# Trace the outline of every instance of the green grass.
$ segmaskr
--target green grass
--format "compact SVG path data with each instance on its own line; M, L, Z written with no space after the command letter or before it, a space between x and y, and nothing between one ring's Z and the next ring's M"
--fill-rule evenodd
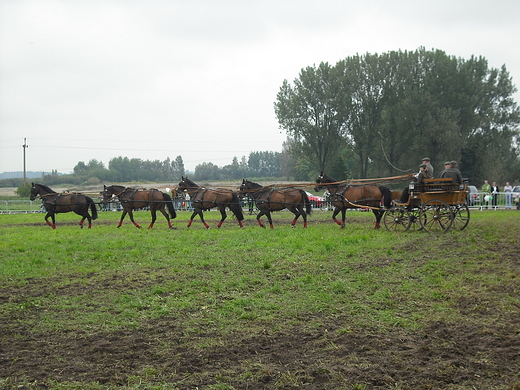
M349 212L347 229L340 229L330 218L330 212L314 212L308 229L303 229L301 221L294 230L289 225L292 216L287 213L275 213L275 230L259 228L253 216L247 216L244 230L230 216L221 229L205 230L198 220L187 230L189 213L181 212L174 222L175 230L169 230L161 215L153 229L137 229L127 220L120 229L116 228L120 213L102 213L92 229L82 229L69 223L80 221L77 215L59 214L55 231L44 224L43 215L0 215L0 298L0 318L16 318L17 326L38 334L81 331L85 335L145 328L152 322L172 318L180 319L187 348L202 349L219 344L220 339L244 332L256 334L268 329L320 329L325 318L340 320L337 331L347 334L363 329L384 333L393 329L412 334L437 321L484 326L492 326L520 309L518 262L496 248L517 247L518 213L511 211L472 212L470 226L464 231L433 235L419 231L397 234L373 229L373 214L360 212ZM129 388L152 388L161 379L160 368L150 367L128 380ZM286 372L278 378L280 388L301 383L298 372ZM136 212L136 219L144 226L148 226L149 212ZM213 228L218 220L218 212L205 213ZM74 388L70 383L55 383L53 388ZM470 309L461 310L459 306L468 301L474 302ZM83 383L84 388L102 388L93 383ZM223 382L210 388L233 388ZM203 334L215 333L216 338L194 337Z

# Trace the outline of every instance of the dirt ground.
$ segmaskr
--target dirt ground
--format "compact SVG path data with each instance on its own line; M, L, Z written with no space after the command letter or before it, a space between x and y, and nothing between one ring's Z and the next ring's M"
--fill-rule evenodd
M184 318L162 318L135 329L106 333L91 333L81 330L38 333L24 325L28 316L38 316L38 309L19 311L16 316L0 319L0 388L47 388L54 382L98 383L112 388L132 384L136 375L146 383L170 383L173 389L204 389L223 381L236 389L399 389L403 390L464 389L497 389L520 390L520 356L519 313L511 313L492 326L485 326L436 322L414 333L396 327L384 333L369 329L354 329L349 333L344 332L343 324L348 322L348 315L313 317L313 321L319 320L323 325L319 329L284 326L265 330L253 335L247 329L231 334L208 328L187 333L183 326ZM39 283L29 283L21 289L0 288L0 304L40 296L48 293ZM487 309L479 309L473 300L460 300L458 310L485 316ZM56 293L78 296L85 294L85 286L69 285L65 290ZM205 347L193 348L193 338L209 340ZM88 288L107 289L115 286L99 284ZM516 250L520 249L520 244L514 243ZM20 382L33 385L19 386Z
M412 336L398 330L382 334L360 329L349 334L335 332L345 318L322 318L323 328L312 332L297 328L280 331L267 331L252 335L245 332L221 339L219 345L196 350L189 348L180 318L164 318L139 329L103 334L88 335L80 331L36 334L19 323L17 318L3 318L2 333L11 340L0 352L0 378L24 379L38 388L46 388L49 381L94 382L115 386L127 385L132 375L151 376L172 384L172 388L185 389L204 388L215 383L219 375L230 385L237 389L329 389L352 388L350 384L365 384L368 389L520 389L520 382L516 382L520 347L517 324L501 325L483 330L479 328L435 323ZM214 338L215 334L202 330L195 337ZM5 291L0 299L6 299Z

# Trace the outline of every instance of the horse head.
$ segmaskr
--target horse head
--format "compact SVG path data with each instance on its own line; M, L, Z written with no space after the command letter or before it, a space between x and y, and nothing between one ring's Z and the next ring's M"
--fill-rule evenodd
M248 188L247 184L250 183L245 179L243 179L242 183L239 188L239 192L241 193L245 192Z
M334 183L336 182L336 180L327 175L322 171L316 181L317 185L314 190L317 191L321 190L322 188L327 186L327 184Z
M39 189L34 183L30 183L32 184L30 192L30 200L33 201L35 200L39 193Z
M184 192L185 190L198 188L199 186L197 185L187 177L182 176L182 179L180 183L179 181L178 187L178 191L180 192Z
M119 195L123 192L125 188L122 186L118 186L114 185L108 186L104 185L104 189L102 193L102 199L103 203L107 203Z

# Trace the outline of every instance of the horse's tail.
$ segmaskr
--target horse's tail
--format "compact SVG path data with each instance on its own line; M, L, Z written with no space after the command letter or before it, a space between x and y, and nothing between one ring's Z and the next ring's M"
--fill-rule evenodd
M301 190L299 190L302 196L302 198L306 207L306 211L307 215L310 215L312 211L312 205L306 192L305 191L300 189Z
M232 195L232 199L230 204L229 205L230 210L232 211L239 221L245 220L244 219L244 217L242 209L239 198L237 194L233 192Z
M384 207L388 209L390 209L392 206L392 195L391 190L387 187L383 186L379 186L379 188L382 194L382 196L384 203Z
M94 220L98 218L98 214L96 205L93 199L88 196L85 196L87 203L88 206L90 206L92 217L93 221Z
M170 195L165 193L161 193L163 194L163 198L166 203L168 209L170 213L171 218L176 218L176 210L175 210L173 201Z

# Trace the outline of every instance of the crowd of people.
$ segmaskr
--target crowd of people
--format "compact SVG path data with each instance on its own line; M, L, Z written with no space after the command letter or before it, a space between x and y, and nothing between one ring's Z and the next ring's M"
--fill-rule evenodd
M482 196L485 203L485 208L488 208L491 201L491 207L497 207L498 195L501 191L496 182L494 182L490 185L487 179L485 180L480 192L486 195ZM456 161L446 161L444 164L444 170L439 174L438 178L446 178L453 179L453 184L457 185L463 184L463 178ZM413 184L419 186L424 183L424 179L434 178L434 169L430 162L430 158L424 157L419 167L419 172L414 177ZM506 209L512 209L512 194L513 188L508 181L502 190L505 193ZM407 203L409 196L409 187L407 186L403 191L400 198L396 203Z
M499 187L495 181L490 185L488 181L489 180L485 180L481 188L480 192L484 194L483 199L485 203L485 208L488 208L491 200L491 207L497 207L498 196L501 191ZM510 184L510 182L506 182L506 184L503 189L505 196L505 201L506 209L512 209L512 196L513 188Z

